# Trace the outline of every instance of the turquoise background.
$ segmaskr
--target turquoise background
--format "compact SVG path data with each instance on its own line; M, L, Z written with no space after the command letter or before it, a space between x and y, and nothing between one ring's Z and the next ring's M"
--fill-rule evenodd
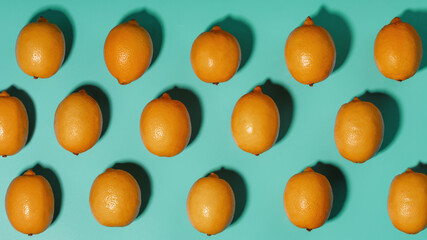
M192 239L207 238L191 226L186 214L186 199L193 182L211 172L226 168L219 173L230 182L235 191L237 203L235 221L223 232L210 238L225 239L427 239L427 230L412 237L393 228L387 213L387 195L393 176L418 165L417 171L427 172L426 123L427 56L414 77L402 83L383 77L376 67L373 56L374 39L379 30L397 15L415 27L426 44L427 38L427 3L423 1L255 1L167 1L163 0L137 1L71 1L23 0L2 4L0 18L2 35L0 39L1 89L9 89L24 102L30 115L32 130L28 143L17 155L1 159L0 176L0 239L28 239L28 237L14 230L6 216L4 202L7 187L14 178L37 164L36 170L47 177L55 190L57 204L56 219L45 232L31 239ZM142 143L139 132L139 117L147 102L174 88L172 95L186 104L193 121L193 141L180 155L170 158L160 158L149 153ZM385 137L382 149L374 158L359 166L340 157L334 142L333 131L336 114L340 106L355 97L363 95L362 99L374 102L383 114L385 122ZM295 81L285 66L284 47L288 34L308 17L312 16L316 24L325 27L331 34L337 47L337 64L329 79L310 88ZM123 162L119 167L132 170L142 184L143 211L132 224L124 228L106 228L97 223L90 212L89 193L93 180L107 168ZM273 148L257 157L242 151L235 145L230 128L231 114L235 103L242 95L263 84L264 91L276 101L282 118L280 138ZM104 112L106 131L93 148L77 157L63 149L56 140L53 126L55 109L68 94L85 85L99 102ZM66 37L68 57L58 73L51 78L35 80L23 73L16 64L14 47L19 30L41 14L61 27ZM155 60L146 73L131 85L121 86L109 73L103 60L103 45L108 32L119 23L134 16L150 33L153 39ZM317 164L316 169L328 177L333 187L335 201L331 216L324 226L309 233L292 225L286 216L283 205L283 192L288 179L305 168ZM201 82L191 69L190 52L193 41L199 34L217 22L237 37L242 47L243 65L231 80L218 86Z

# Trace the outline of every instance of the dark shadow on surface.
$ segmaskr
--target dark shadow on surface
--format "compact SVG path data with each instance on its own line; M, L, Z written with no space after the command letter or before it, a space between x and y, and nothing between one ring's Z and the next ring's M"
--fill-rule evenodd
M339 215L345 204L346 199L348 194L348 185L345 177L341 170L333 164L326 164L319 161L312 169L317 172L323 175L327 178L331 185L333 193L333 203L330 215L329 216L328 221L331 220Z
M414 27L418 33L421 39L424 52L426 52L427 50L427 30L426 26L427 18L427 10L411 10L409 9L404 11L404 12L400 17L403 22L407 22L408 23ZM421 59L421 63L419 69L424 69L427 65L427 57L425 56Z
M203 117L201 105L199 98L193 91L175 86L175 87L171 89L166 91L170 96L173 100L177 100L183 103L187 109L189 113L191 122L191 136L188 145L191 145L198 135L201 127L202 119L202 115Z
M367 91L367 92L360 97L360 100L367 101L373 103L380 111L382 115L384 123L384 136L382 144L379 150L379 152L384 150L391 144L395 137L399 129L401 116L400 115L400 111L399 106L397 102L393 97L388 94L381 92L377 92L371 93Z
M338 70L342 66L346 59L349 54L351 46L352 38L352 33L348 22L344 16L335 11L330 11L324 6L322 6L317 14L312 18L315 25L320 26L326 29L329 33L333 39L336 49L336 59L335 66L333 71Z
M414 172L422 173L427 175L427 163L423 163L420 161L415 167L411 168Z
M278 137L275 143L279 143L284 137L288 131L290 127L293 116L293 100L291 95L289 91L283 86L279 84L271 82L273 81L269 79L261 86L263 93L271 97L276 104L279 111L280 121L280 125Z
M241 62L238 71L244 68L250 57L252 53L254 45L255 37L253 31L248 22L245 21L239 18L235 18L231 16L228 16L223 19L217 21L210 25L205 31L209 31L215 26L220 26L221 29L230 33L236 38L239 43L241 50Z
M238 221L240 218L243 212L246 205L248 193L247 195L247 187L245 182L243 178L238 172L222 167L220 170L217 170L213 172L220 178L226 181L231 187L233 191L235 198L235 211L233 219L231 223L231 225Z
M163 30L162 24L158 16L152 12L144 8L140 10L133 12L125 16L120 22L121 23L127 22L133 19L137 21L139 25L147 30L151 37L153 44L153 54L151 63L149 69L155 63L160 53L162 47L164 35Z
M59 180L56 173L51 169L43 167L39 164L36 164L32 169L37 175L41 175L42 176L48 181L51 186L53 192L54 198L54 213L52 221L52 225L55 222L61 210L62 201L63 195L60 181Z
M101 110L103 123L102 124L102 129L101 134L99 139L101 139L104 135L108 128L110 122L111 116L111 107L109 98L103 90L96 86L88 84L76 88L78 89L72 92L77 92L83 89L87 92L87 94L93 98L98 104Z
M6 91L10 96L15 97L16 97L22 102L26 109L28 117L28 124L29 122L28 129L28 136L26 144L27 145L31 140L35 130L36 118L36 114L35 107L34 103L32 99L28 94L28 93L23 90L19 89L12 85L13 86L9 87Z
M74 40L74 29L70 16L65 12L58 9L52 8L47 8L47 9L39 11L31 18L30 22L37 22L40 16L46 18L49 22L57 25L63 33L65 41L65 52L63 64L64 65L68 59L70 53L72 49Z
M141 204L139 212L136 218L139 218L148 205L149 200L151 195L151 184L150 177L148 173L142 166L137 163L128 161L130 162L127 162L117 163L111 168L123 170L127 172L133 176L137 182L140 188L141 192Z

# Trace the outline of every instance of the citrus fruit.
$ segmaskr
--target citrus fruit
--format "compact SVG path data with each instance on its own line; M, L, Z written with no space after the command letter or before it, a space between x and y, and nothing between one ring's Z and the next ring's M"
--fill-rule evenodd
M113 28L107 36L104 47L104 60L109 71L118 81L122 85L128 84L140 78L148 68L151 62L153 53L153 47L152 40L149 33L142 27L138 25L138 23L134 18L128 22L120 24Z
M183 103L177 100L172 100L168 93L164 93L161 97L152 101L146 105L142 112L140 120L140 133L143 142L148 151L158 156L167 157L175 156L184 150L188 143L191 135L191 123L189 114Z
M191 63L194 71L198 78L205 82L217 84L230 80L234 75L238 69L241 59L241 55L240 46L236 38L231 34L223 30L219 26L215 26L208 32L204 32L197 37L192 46L191 53Z
M275 102L267 95L263 94L260 86L257 86L253 91L241 97L236 104L233 111L231 121L231 128L233 137L237 145L244 151L257 155L261 154L271 148L274 144L277 138L280 125L280 116Z
M323 175L314 171L309 166L301 173L299 173L291 177L287 183L284 194L284 205L286 213L290 221L296 226L300 228L304 228L310 231L313 229L321 227L325 223L329 216L332 207L333 199L333 195L331 186L327 178Z
M7 190L5 202L7 215L10 222L16 230L22 233L30 235L41 233L47 229L53 219L54 209L54 196L50 184L43 176L37 175L31 170L27 170L24 175L16 178L12 181Z
M395 177L392 182L390 187L388 199L388 213L393 225L400 231L410 234L415 234L421 231L427 227L427 174L413 172L410 168L407 171Z
M59 105L56 111L55 116L54 126L56 137L60 145L65 149L77 155L88 150L95 145L100 136L102 128L102 114L98 103L91 97L87 94L85 90L80 90L79 92L73 93L66 97Z
M54 75L60 68L64 59L65 51L65 40L62 32L57 25L48 22L47 18L40 17L37 22L30 23L21 30L17 39L15 51L17 62L23 72L35 78L48 78Z
M422 46L421 39L414 27L407 23L402 22L399 17L395 17L391 22L391 23L383 27L379 32L376 38L374 48L374 56L376 64L379 70L385 77L399 81L405 80L413 76L419 68L422 57Z
M302 26L298 27L290 33L286 42L285 49L285 58L288 69L291 74L298 82L312 86L316 83L323 81L330 75L335 65L336 55L336 51L334 42L327 30L320 26L315 26L313 20L308 16Z
M335 142L339 152L344 158L356 163L362 163L373 157L379 149L383 140L384 132L384 124L381 112L378 109L375 105L369 102L363 101L355 97L352 101L341 106L337 114L334 129Z
M102 225L109 227L123 227L129 225L138 215L141 203L141 194L139 185L132 175L125 171L118 169L113 169L109 168L95 179L91 188L89 201L92 213L96 220Z
M220 179L216 174L212 173L207 177L202 178L195 182L188 195L187 202L187 213L190 221L194 228L203 233L210 235L214 235L223 231L231 222L233 218L235 209L235 200L233 191L229 184L225 180Z
M0 92L0 155L4 157L16 154L23 148L27 141L29 124L28 119L27 112L24 105L19 99L15 97L11 97L6 91Z

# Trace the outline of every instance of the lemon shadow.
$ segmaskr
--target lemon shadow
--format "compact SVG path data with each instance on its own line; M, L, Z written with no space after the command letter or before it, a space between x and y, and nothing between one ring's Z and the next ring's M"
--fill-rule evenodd
M380 111L382 115L384 123L384 134L383 141L380 148L378 152L380 152L388 148L395 138L399 130L400 126L401 119L401 115L398 102L389 94L382 92L372 92L366 91L360 98L360 100L370 102L374 104Z
M427 10L414 10L406 9L400 17L403 22L407 22L408 23L414 27L418 33L420 37L422 42L422 46L425 52L427 49L427 31L426 27L427 17ZM427 66L427 57L423 57L420 64L419 71Z
M241 217L244 211L245 207L247 203L247 196L248 198L247 187L245 181L241 175L237 171L223 167L218 170L213 171L218 177L224 180L229 184L233 191L235 198L235 210L232 222L229 224L232 225L238 221ZM205 175L209 176L212 171Z
M168 93L173 100L177 100L183 103L187 109L190 116L191 126L191 136L188 145L189 146L192 144L199 134L200 129L202 124L203 117L201 105L199 98L195 92L189 89L176 86L171 89L165 91L160 94L158 98L164 93Z
M206 32L211 30L215 26L220 26L221 29L230 33L236 38L239 43L241 51L241 60L240 65L237 71L238 72L243 69L246 65L253 51L254 44L255 40L255 36L253 32L252 28L249 23L241 18L234 17L229 15L224 18L214 22L206 30Z
M338 217L345 205L345 203L348 193L348 186L347 181L342 171L336 166L332 164L319 161L312 169L316 172L321 174L325 176L331 184L333 195L333 202L331 211L329 216L328 221Z
M119 169L127 172L132 175L137 182L140 188L141 192L141 203L140 208L138 214L136 218L137 219L142 215L144 211L147 207L152 193L152 188L151 183L150 176L148 173L140 164L133 161L127 161L127 160L122 162L114 164L112 168L115 169Z
M272 98L276 105L279 111L280 121L280 126L278 136L275 144L279 143L283 139L290 128L293 116L294 109L294 105L292 97L289 91L283 86L276 82L274 82L270 79L267 79L265 83L261 86L262 92Z
M320 9L318 13L312 18L315 25L320 26L324 28L328 31L332 38L334 42L336 49L336 59L335 66L333 72L337 71L344 63L348 56L350 52L352 41L352 32L348 21L343 15L336 11L329 11L326 6L323 5Z
M411 168L414 172L422 173L427 175L427 163L424 163L420 161L415 167Z
M67 62L73 46L75 36L74 24L71 18L69 13L64 9L56 6L51 6L53 7L48 7L38 11L30 20L29 23L33 22L37 22L38 18L42 16L48 20L49 22L57 25L63 33L65 41L65 53L63 62L62 67Z
M50 226L54 224L56 221L61 211L63 195L61 184L60 179L59 181L58 175L55 171L49 168L43 167L41 164L37 163L34 167L25 169L19 176L22 176L26 171L30 169L37 175L43 176L49 183L52 189L52 190L54 197L54 212L52 220Z
M139 25L148 31L152 40L153 44L153 54L151 62L149 68L155 64L158 58L161 51L162 46L164 37L164 32L161 20L160 20L159 16L150 10L144 8L142 9L131 12L124 17L120 22L121 23L129 22L130 20L135 19Z

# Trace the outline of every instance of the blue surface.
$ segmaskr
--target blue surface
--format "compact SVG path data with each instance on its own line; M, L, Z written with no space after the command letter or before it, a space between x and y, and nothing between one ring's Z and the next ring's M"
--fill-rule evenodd
M427 112L425 108L427 83L427 56L414 77L402 83L382 77L375 64L373 56L374 39L379 30L397 15L415 26L423 40L427 42L427 3L423 1L256 1L166 1L162 0L138 1L68 1L24 0L3 4L1 10L2 36L0 40L2 77L0 89L16 88L13 92L23 100L29 112L33 130L28 144L16 155L1 160L0 177L0 239L28 239L28 237L14 230L8 221L4 207L4 199L9 183L25 170L39 163L56 191L56 199L60 201L55 221L44 233L30 238L47 240L102 239L198 239L206 238L191 226L186 213L186 200L189 189L197 179L224 167L223 173L235 187L237 202L236 219L224 232L209 238L222 239L403 239L409 236L393 228L387 213L387 199L390 183L394 176L423 162L417 169L426 171ZM124 228L106 228L97 223L90 212L89 193L92 182L101 172L117 163L132 163L142 183L143 212L132 224ZM149 153L144 147L139 134L139 119L143 108L149 101L176 86L182 90L174 90L175 98L183 99L192 116L194 140L178 157L160 158ZM340 156L334 142L333 131L336 114L340 106L367 91L371 92L363 99L373 101L382 111L385 122L385 139L381 151L372 159L361 165L353 164ZM265 84L267 80L272 81L264 87L277 103L282 119L282 128L279 141L268 152L256 157L240 150L233 141L230 128L231 114L237 100L256 86ZM337 47L337 62L335 70L329 78L311 88L295 81L285 66L284 47L287 35L310 15L316 24L323 26L331 33ZM97 93L108 123L105 133L93 148L77 157L63 149L56 140L53 125L55 111L59 103L74 90L85 85L91 85L91 89ZM325 225L309 233L292 225L286 216L283 205L283 192L288 179L308 166L314 166L319 162L325 163L316 167L326 172L333 186L335 200L332 215ZM32 19L37 18L41 13L52 22L57 21L65 33L69 55L58 73L51 78L35 80L23 73L16 64L14 48L19 31ZM103 59L103 45L108 32L119 23L135 16L150 33L154 42L155 60L143 77L129 85L122 86L109 74ZM192 43L199 34L218 22L227 30L235 34L242 47L243 60L241 68L229 82L217 86L200 81L191 69L190 52ZM426 239L426 229L410 239Z

